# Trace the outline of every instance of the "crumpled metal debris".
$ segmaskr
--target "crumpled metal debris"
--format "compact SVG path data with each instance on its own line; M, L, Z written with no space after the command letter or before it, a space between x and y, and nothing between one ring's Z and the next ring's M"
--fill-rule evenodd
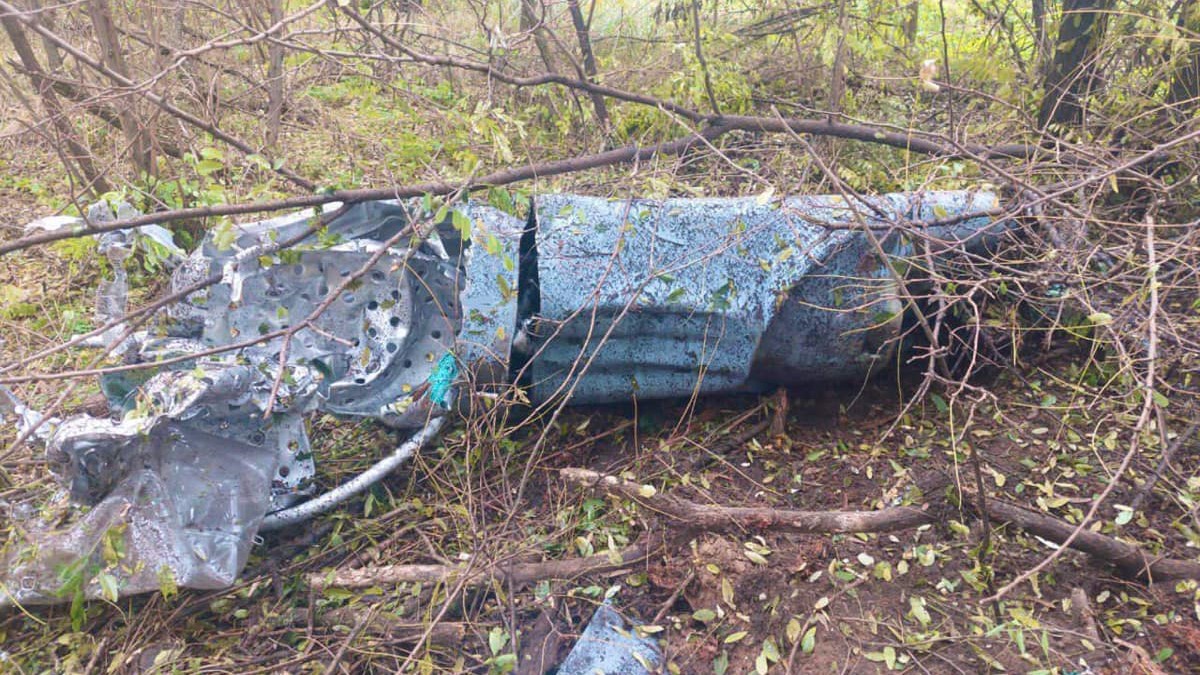
M61 569L87 571L75 593L110 597L172 585L216 589L233 583L260 528L292 525L364 489L436 435L446 413L488 390L517 383L531 402L595 403L759 390L783 384L864 378L894 354L901 313L894 272L883 256L910 259L914 243L896 226L963 216L960 222L924 228L938 255L987 244L1009 225L966 215L995 208L998 198L987 192L956 191L887 195L849 202L838 196L794 197L767 203L756 199L610 200L570 195L544 195L526 220L476 202L457 205L420 240L406 228L432 218L418 203L385 201L325 207L335 218L304 212L212 232L173 273L171 289L178 292L216 274L221 280L162 312L157 327L114 344L124 332L107 332L102 344L119 346L124 362L148 367L107 374L101 384L113 407L113 418L77 416L46 425L47 458L74 500L94 508L63 532L34 528L1 550L0 603L61 601ZM397 428L420 430L366 474L302 506L296 503L311 494L315 471L303 416L313 410L373 419ZM100 320L117 321L125 311L123 264L130 247L113 238L101 244L113 265L114 279L102 286ZM112 217L106 206L90 218Z
M13 425L19 435L24 435L30 430L39 430L42 425L43 418L41 414L26 405L4 386L0 386L0 424ZM46 433L43 429L41 436L43 441Z
M112 277L101 281L97 289L95 318L99 325L105 325L125 316L129 288L125 262L138 244L161 255L169 265L186 258L186 253L174 243L172 232L161 226L150 224L125 231L121 230L105 233L97 237L97 250L108 260ZM93 204L87 209L86 218L67 216L50 216L33 221L24 227L26 233L80 228L87 224L97 224L130 218L141 214L129 202L119 201L114 204L102 200ZM126 346L116 344L126 329L119 323L84 343L90 346L114 347L114 352L119 355L125 351Z
M175 585L196 588L220 588L232 584L247 559L252 542L269 508L293 491L277 482L278 471L299 454L307 454L308 443L301 414L312 408L316 384L309 368L291 364L276 407L281 414L262 419L274 369L228 362L203 361L191 369L159 373L142 385L136 406L117 420L78 416L46 423L47 459L67 488L71 501L93 507L77 521L62 528L56 519L25 518L19 536L7 542L0 555L4 593L23 605L71 600L62 591L77 575L86 595L116 597ZM104 560L105 549L120 552L119 560Z

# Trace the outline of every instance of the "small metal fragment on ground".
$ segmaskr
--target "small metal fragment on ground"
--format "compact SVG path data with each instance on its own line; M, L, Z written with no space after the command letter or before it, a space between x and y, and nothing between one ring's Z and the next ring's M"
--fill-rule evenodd
M648 675L657 672L662 660L661 651L656 641L647 637L639 637L632 628L628 627L624 618L606 602L597 608L586 628L558 670L558 675L592 675L599 672L608 675Z

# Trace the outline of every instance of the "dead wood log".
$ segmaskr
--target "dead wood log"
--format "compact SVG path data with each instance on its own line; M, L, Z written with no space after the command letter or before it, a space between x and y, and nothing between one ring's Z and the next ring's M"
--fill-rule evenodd
M595 487L634 501L693 530L715 531L768 529L809 534L822 533L878 532L906 529L938 521L931 501L921 507L890 507L874 511L801 511L763 507L730 507L701 504L657 492L651 487L585 469L565 468L559 474L568 482ZM1153 556L1135 546L1100 533L1084 530L1071 542L1070 547L1116 567L1123 575L1147 582L1161 582L1182 579L1200 579L1200 561ZM994 499L988 499L986 504L988 519L999 524L1009 524L1047 540L1060 544L1070 537L1076 526L1057 518ZM923 493L931 499L940 499L941 487L950 484L946 479L935 476L921 485ZM972 500L971 493L965 492L962 498Z
M1148 582L1162 582L1183 579L1200 579L1200 562L1182 559L1154 556L1133 545L1118 540L1112 537L1085 529L1077 535L1070 548L1083 552L1113 565L1125 576ZM1044 539L1058 543L1065 541L1077 527L1055 517L1032 511L990 498L987 505L990 519L998 523L1008 523Z

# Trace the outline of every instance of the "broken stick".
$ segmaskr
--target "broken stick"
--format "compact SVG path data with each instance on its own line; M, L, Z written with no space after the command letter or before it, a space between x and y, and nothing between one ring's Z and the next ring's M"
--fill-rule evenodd
M1136 546L1118 540L1112 537L1085 529L1079 533L1069 547L1113 565L1126 576L1148 582L1160 582L1184 579L1200 579L1200 562L1151 555ZM988 503L989 518L998 523L1008 523L1044 539L1058 543L1065 541L1077 527L1055 517L1038 513L989 498Z
M720 531L754 529L779 529L797 533L819 534L836 533L881 532L908 529L933 522L934 518L923 508L902 506L870 511L802 511L764 507L731 507L700 504L657 492L654 488L589 470L576 468L560 469L560 476L567 481L575 484L597 488L635 501L690 528L708 531Z
M658 547L639 542L619 553L611 552L582 558L536 562L484 563L457 565L420 564L406 565L387 565L313 573L308 576L308 581L313 590L320 591L330 587L361 588L409 583L457 583L465 575L464 586L480 586L498 582L515 587L546 579L573 579L584 575L611 572L625 568L649 558Z

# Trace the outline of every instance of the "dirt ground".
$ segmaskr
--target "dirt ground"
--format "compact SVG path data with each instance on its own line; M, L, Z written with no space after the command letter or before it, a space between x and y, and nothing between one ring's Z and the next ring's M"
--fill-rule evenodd
M989 589L979 567L980 527L975 516L946 506L942 525L883 535L810 536L751 531L740 537L701 535L664 558L650 561L629 596L622 590L623 608L633 615L662 626L668 660L685 673L712 673L714 660L727 661L729 673L753 673L761 654L795 672L988 672L1189 672L1200 668L1200 643L1193 596L1168 586L1147 587L1120 579L1111 570L1072 551L1034 588L1026 586L996 605L980 603ZM772 439L767 432L725 451L704 477L705 485L677 486L672 494L721 505L763 505L810 510L873 508L896 482L900 462L914 472L956 469L946 452L946 429L917 415L901 419L889 437L884 435L903 408L895 386L877 381L860 390L793 392L786 434ZM1036 412L1015 429L998 424L977 426L978 448L1011 493L1061 476L1061 471L1025 468L1021 462L1043 443L1036 439L1064 433L1051 415ZM1051 551L1044 542L999 528L992 532L994 554L982 556L1001 583L1034 564ZM568 462L615 473L637 454L627 441L600 443ZM655 453L652 462L662 474L686 474L696 461L697 447L679 442L677 450ZM755 402L712 401L698 410L697 419L729 419ZM1173 653L1160 668L1152 658L1166 648ZM674 423L674 409L657 410L660 421ZM1080 491L1103 487L1098 481L1086 481ZM1000 379L992 385L998 389L1013 385ZM1150 527L1169 529L1165 522Z

